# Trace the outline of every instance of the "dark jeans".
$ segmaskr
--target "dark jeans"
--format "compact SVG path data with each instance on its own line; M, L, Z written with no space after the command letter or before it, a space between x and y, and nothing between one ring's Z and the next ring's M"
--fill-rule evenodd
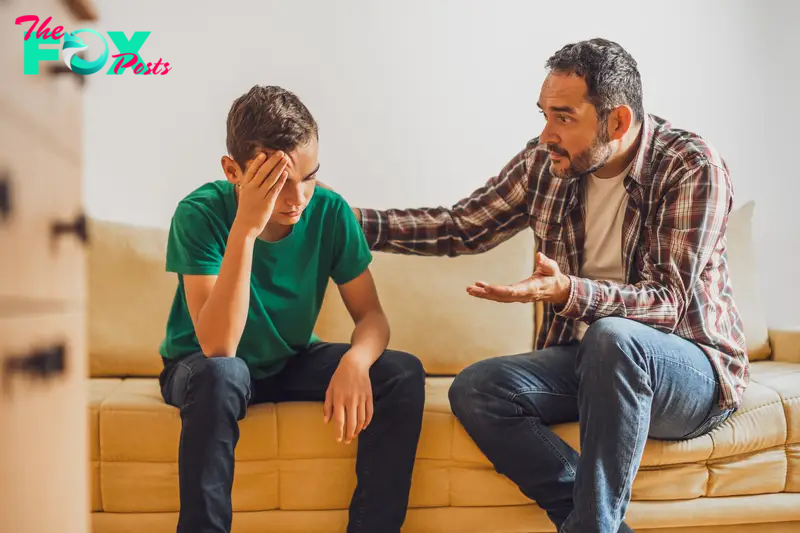
M268 402L311 401L323 402L332 375L350 345L319 343L293 358L278 375L262 380L252 380L248 368L241 358L206 357L200 352L173 362L168 360L160 378L163 398L169 404L180 408L182 427L179 448L180 512L177 530L181 533L221 533L230 531L232 517L231 492L234 475L234 450L239 438L238 421L244 419L248 404ZM387 350L370 368L374 407L372 424L359 435L356 465L357 485L350 503L348 533L399 533L405 519L413 467L420 433L425 396L425 380L423 367L417 358L405 353Z
M543 508L561 533L613 533L631 530L623 521L647 437L672 440L689 439L711 431L731 414L718 406L719 383L708 357L693 343L627 319L609 317L595 322L586 332L581 343L544 349L535 353L484 360L465 369L455 380L449 392L452 409L467 431L497 470L517 484L521 491ZM579 420L581 456L547 426Z

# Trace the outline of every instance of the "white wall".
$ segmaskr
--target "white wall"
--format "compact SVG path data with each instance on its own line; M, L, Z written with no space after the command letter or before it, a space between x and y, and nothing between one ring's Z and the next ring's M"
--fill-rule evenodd
M141 52L147 62L163 58L174 67L166 77L89 76L85 109L85 195L89 214L100 218L166 227L178 199L203 182L223 177L218 162L225 149L225 118L231 101L255 83L281 85L299 94L321 125L321 179L338 189L355 205L380 208L453 204L499 170L543 125L535 107L547 57L567 42L598 36L616 39L636 57L643 75L646 110L703 135L718 147L732 169L739 204L755 198L762 275L772 325L800 325L798 282L786 283L797 267L800 226L794 216L800 176L792 135L798 118L796 60L791 53L800 43L791 26L800 10L788 2L717 1L674 1L669 3L564 1L555 4L528 0L483 1L255 0L200 2L190 0L118 2L100 0L98 30L152 31Z

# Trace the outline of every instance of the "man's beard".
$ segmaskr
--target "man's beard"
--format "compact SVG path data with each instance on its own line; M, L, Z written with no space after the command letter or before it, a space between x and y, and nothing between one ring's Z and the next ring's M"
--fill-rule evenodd
M594 139L590 147L573 158L564 150L560 147L551 144L547 144L547 149L556 154L568 158L570 163L568 168L562 170L556 169L551 163L550 172L554 177L565 179L582 177L592 173L603 167L608 161L613 153L608 143L607 134L603 129Z

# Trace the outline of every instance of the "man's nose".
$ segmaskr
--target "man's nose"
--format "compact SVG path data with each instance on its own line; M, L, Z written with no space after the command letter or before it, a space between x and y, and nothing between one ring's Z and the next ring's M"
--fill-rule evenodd
M546 123L544 127L540 136L540 143L545 144L559 144L561 140L559 136L555 133L549 123Z

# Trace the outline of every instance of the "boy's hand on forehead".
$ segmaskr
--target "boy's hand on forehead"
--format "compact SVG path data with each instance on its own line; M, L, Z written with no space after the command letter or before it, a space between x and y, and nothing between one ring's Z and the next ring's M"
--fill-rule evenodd
M287 166L290 160L283 152L279 151L268 158L263 152L259 154L248 165L247 169L241 180L238 199L238 204L234 227L239 228L250 236L258 236L264 229L271 216L278 196L288 177Z

